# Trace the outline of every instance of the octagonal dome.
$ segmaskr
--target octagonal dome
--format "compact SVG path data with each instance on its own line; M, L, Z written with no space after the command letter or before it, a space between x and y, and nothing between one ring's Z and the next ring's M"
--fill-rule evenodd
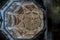
M5 28L14 38L27 39L33 38L34 36L42 30L44 26L43 13L42 9L38 7L35 3L31 2L13 2L7 9L5 12Z

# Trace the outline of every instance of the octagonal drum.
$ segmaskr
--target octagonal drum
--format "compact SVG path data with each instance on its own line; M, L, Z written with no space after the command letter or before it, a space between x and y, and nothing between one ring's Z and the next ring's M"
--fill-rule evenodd
M41 6L39 5L38 4L33 2L34 1L29 1L21 2L15 1L12 3L11 4L4 12L5 16L5 29L13 38L18 39L29 39L33 38L38 35L39 35L39 33L43 32L45 29L45 21L44 18L45 18L44 14L45 16L43 8L39 7Z

